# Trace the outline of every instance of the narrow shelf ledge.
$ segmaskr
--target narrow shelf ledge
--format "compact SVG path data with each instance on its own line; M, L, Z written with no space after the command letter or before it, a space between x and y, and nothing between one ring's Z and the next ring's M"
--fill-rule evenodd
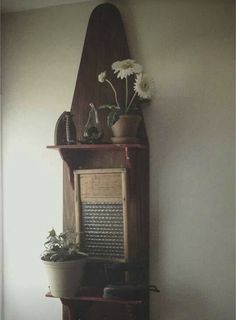
M114 299L110 299L97 296L78 296L76 297L70 297L60 298L60 299L73 301L94 302L109 303L122 304L139 305L144 303L144 300L128 300ZM47 293L46 296L46 297L53 298L57 298L53 296L52 297L51 293Z
M83 144L63 145L51 145L47 146L47 148L52 149L65 149L69 150L73 149L86 150L111 150L124 149L128 148L129 149L148 149L148 145L142 144L115 144L109 143L107 144Z
M137 151L139 153L148 152L149 147L148 144L137 143L133 144L115 144L111 143L97 144L87 144L77 143L79 144L63 145L50 145L46 148L53 150L57 150L60 154L62 158L67 164L69 168L69 178L72 188L74 188L74 178L73 171L79 168L81 169L86 168L87 163L84 159L90 157L90 153L96 154L100 152L105 154L106 152L110 152L111 159L117 156L114 154L117 152L123 153L124 157L123 167L128 168L132 168L133 163L134 159L134 155ZM107 167L111 167L111 165Z

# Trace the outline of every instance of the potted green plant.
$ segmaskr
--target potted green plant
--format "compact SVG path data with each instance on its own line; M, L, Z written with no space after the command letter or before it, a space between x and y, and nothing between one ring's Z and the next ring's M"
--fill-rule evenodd
M87 261L88 254L84 253L79 250L79 246L76 240L77 236L74 232L66 231L57 235L56 231L53 229L49 231L49 234L44 245L45 249L42 255L41 254L41 259L45 265L48 277L51 294L56 297L71 297L76 295L80 286L83 275L84 268Z
M107 77L106 71L101 72L98 76L98 81L101 83L107 83L111 88L114 94L115 104L107 104L100 106L100 109L110 109L107 118L107 123L109 127L111 127L113 135L112 141L116 143L134 142L136 139L137 130L141 120L140 109L143 103L151 102L153 83L149 78L147 74L143 73L143 69L141 65L130 59L113 62L111 67L117 77L125 81L125 105L120 104L117 91L111 81ZM128 77L131 77L133 88L133 92L131 96L129 96L129 87L131 84Z

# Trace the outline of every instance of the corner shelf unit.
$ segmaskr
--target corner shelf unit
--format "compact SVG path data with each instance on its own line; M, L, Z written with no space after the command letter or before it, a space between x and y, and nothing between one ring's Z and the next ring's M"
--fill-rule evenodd
M68 145L55 145L47 146L48 149L59 151L63 162L63 230L76 230L80 217L76 205L76 197L82 201L82 192L78 191L76 178L74 187L74 174L78 171L91 171L92 178L94 178L93 170L110 171L125 171L125 178L108 184L102 177L100 184L90 184L88 189L92 189L91 185L97 190L108 190L108 194L119 191L121 202L125 204L122 209L122 218L119 223L125 235L124 242L127 248L127 255L125 261L128 265L137 266L126 274L117 274L113 269L112 274L113 282L108 282L104 268L106 261L99 261L93 260L88 263L83 281L85 287L90 289L86 292L81 292L77 298L60 298L63 305L63 320L102 320L106 319L119 320L123 319L132 320L149 320L149 294L145 293L143 300L119 300L102 298L103 288L110 284L119 283L121 278L124 283L133 283L149 285L149 146L143 117L141 112L142 120L140 124L137 137L141 143L121 144L106 143L96 144L86 144L80 143ZM71 107L71 112L76 129L76 140L80 142L83 138L84 128L88 119L89 103L93 102L96 107L106 103L112 104L114 100L113 92L101 86L97 79L98 74L109 67L115 61L131 58L130 57L127 39L119 10L111 4L106 3L98 6L93 10L89 20ZM116 78L109 69L107 74L119 94L120 102L125 101L123 82ZM104 130L104 141L111 142L111 130L107 126L107 113L101 112L100 122ZM63 133L62 127L58 132L61 137ZM111 257L111 261L114 266L117 262ZM53 297L48 293L46 297Z

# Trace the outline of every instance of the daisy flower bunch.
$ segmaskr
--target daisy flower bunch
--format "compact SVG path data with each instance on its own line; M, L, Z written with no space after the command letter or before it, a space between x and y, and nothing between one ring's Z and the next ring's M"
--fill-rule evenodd
M110 109L107 121L109 126L111 126L118 120L120 115L132 113L137 110L137 105L138 103L151 100L153 85L153 83L146 73L144 73L141 65L130 59L119 61L112 63L111 67L113 71L117 78L125 81L125 106L120 106L120 105L116 89L115 88L111 81L107 78L106 71L101 72L98 76L98 81L101 83L107 83L111 88L114 94L115 105L104 105L99 108L102 109ZM130 76L134 76L132 78L133 93L129 98L129 85L130 87L129 78Z

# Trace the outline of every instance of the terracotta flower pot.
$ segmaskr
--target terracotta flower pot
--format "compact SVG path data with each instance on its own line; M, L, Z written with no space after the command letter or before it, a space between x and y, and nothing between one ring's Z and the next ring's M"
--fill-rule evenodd
M135 136L137 136L137 132L140 122L142 118L138 115L129 114L125 115L120 115L119 119L115 123L112 127L112 131L113 135L112 140L113 143L133 143L138 142L139 139Z

